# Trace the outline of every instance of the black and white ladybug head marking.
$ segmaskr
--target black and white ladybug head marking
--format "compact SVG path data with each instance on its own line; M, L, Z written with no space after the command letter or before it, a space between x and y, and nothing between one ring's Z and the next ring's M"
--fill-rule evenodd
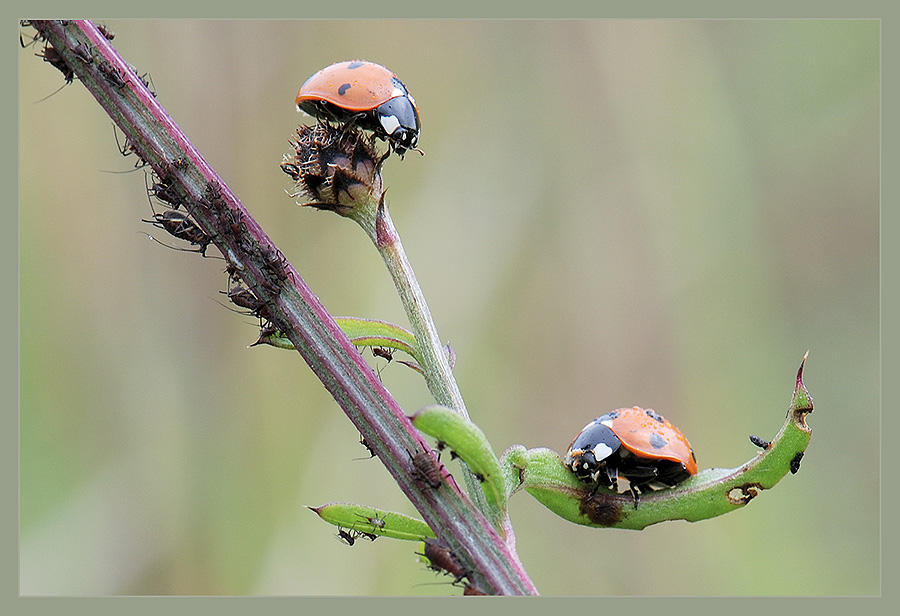
M621 442L611 428L598 420L594 420L583 429L575 438L569 448L566 456L565 463L576 475L581 480L587 482L594 482L600 479L600 474L604 467L604 461L620 449Z
M408 93L405 87L398 79L393 78L394 97L378 106L375 113L379 124L395 152L402 156L407 149L416 149L420 127L420 122L414 99Z

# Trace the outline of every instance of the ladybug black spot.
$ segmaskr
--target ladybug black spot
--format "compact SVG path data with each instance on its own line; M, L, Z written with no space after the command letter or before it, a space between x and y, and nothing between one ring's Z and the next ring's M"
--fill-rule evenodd
M645 409L645 414L652 419L653 419L660 423L664 423L665 421L659 414L652 410L648 409L646 411Z
M338 89L338 93L340 96L344 96L349 89L351 88L351 84L349 83L343 83Z
M667 441L660 435L656 433L653 433L650 438L649 441L652 447L656 449L661 449L667 445Z

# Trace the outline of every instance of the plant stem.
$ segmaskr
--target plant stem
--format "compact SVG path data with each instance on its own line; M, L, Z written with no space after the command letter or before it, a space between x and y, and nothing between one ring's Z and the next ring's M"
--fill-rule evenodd
M437 403L453 409L468 419L468 413L460 391L451 370L447 356L425 298L386 206L383 202L379 205L375 218L375 224L364 227L381 255L395 284L421 351L423 368L428 386Z
M538 594L536 589L509 546L449 476L435 489L416 482L410 453L429 449L427 443L315 295L260 227L99 30L88 20L57 21L35 20L30 22L58 56L57 64L72 71L124 133L135 153L188 205L189 215L222 253L234 273L263 301L272 319L294 345L362 435L424 519L454 551L467 557L484 589L494 594Z
M382 198L374 212L368 207L353 216L370 238L380 253L393 280L420 348L423 369L427 385L438 404L452 409L469 419L468 413L456 380L452 373L448 359L426 300L402 244L387 207ZM479 481L468 467L460 462L468 493L480 511L491 517L500 529L511 528L508 517L490 507L486 500Z

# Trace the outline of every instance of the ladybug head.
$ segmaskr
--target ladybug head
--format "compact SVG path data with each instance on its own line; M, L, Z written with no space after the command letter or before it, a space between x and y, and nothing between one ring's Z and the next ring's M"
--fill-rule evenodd
M397 96L380 105L377 109L377 120L393 151L402 156L408 149L416 149L420 127L419 116L413 103L408 96Z
M589 482L593 481L599 468L599 464L594 455L593 451L586 451L574 454L571 466L572 469L580 481Z
M588 483L599 482L605 485L609 485L614 481L615 469L608 466L606 461L620 449L621 442L611 428L596 420L587 425L578 435L570 446L565 462L581 481Z

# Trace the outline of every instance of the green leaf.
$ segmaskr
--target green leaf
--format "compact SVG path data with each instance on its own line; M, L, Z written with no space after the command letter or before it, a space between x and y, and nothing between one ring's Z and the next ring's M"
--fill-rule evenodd
M486 498L492 506L501 511L505 508L507 493L505 488L504 475L499 462L482 430L468 419L449 408L433 405L424 408L415 413L411 419L414 426L424 433L433 437L450 448L451 452L465 462L479 480Z
M398 513L381 511L374 508L352 503L329 503L318 507L306 507L319 515L323 520L340 528L345 528L369 534L411 541L422 541L426 538L435 538L434 532L424 521Z
M421 362L421 358L415 338L411 332L399 326L384 321L351 317L336 317L335 320L339 326L355 345L359 347L377 347L388 348L403 351L415 359L416 365L410 366L417 369ZM268 328L262 331L258 340L252 346L264 344L287 350L293 350L294 346L288 338L281 332L272 328Z
M391 348L405 352L415 359L417 363L421 364L421 357L415 337L411 332L399 326L384 321L351 317L336 317L335 319L338 324L356 346L366 346Z
M796 473L811 436L811 430L805 422L805 415L813 410L812 398L801 380L805 356L797 375L792 401L784 426L770 444L758 439L765 447L754 458L738 468L731 469L709 468L672 488L642 493L637 510L630 493L618 494L601 487L591 496L593 487L580 481L563 462L557 452L544 448L527 450L519 444L510 448L500 458L507 476L515 484L513 491L524 489L553 512L570 521L587 526L608 527L638 530L663 521L681 519L693 522L718 516L742 508L761 492L772 488L788 473Z

